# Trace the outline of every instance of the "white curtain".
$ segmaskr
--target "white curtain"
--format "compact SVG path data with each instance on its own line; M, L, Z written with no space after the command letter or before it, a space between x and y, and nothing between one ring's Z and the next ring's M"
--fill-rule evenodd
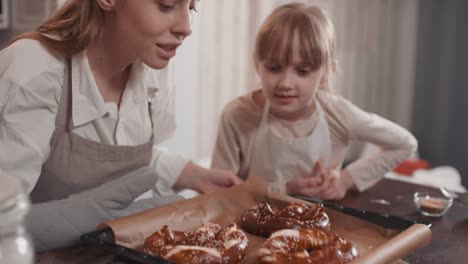
M338 62L338 72L335 83L335 89L340 93L364 109L379 114L396 122L405 127L410 128L414 84L415 54L418 12L418 0L311 0L298 2L308 2L316 4L327 10L335 24L337 32ZM201 159L210 157L214 146L220 114L225 104L252 89L257 80L252 63L252 51L256 33L259 26L270 12L278 5L293 1L283 0L202 0L200 8L200 42L199 81L197 97L198 107L196 115L197 123L197 156Z

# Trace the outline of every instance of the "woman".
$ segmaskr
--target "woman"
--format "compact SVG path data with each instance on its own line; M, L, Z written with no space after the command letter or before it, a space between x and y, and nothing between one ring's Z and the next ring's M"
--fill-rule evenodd
M221 187L228 187L242 182L230 171L205 169L178 156L167 154L156 146L164 140L175 130L171 84L169 79L170 59L175 56L176 49L191 32L191 16L196 4L196 0L70 0L35 31L18 36L0 53L0 157L0 169L9 174L19 177L25 182L33 203L41 203L33 206L29 219L30 229L39 248L45 249L67 245L81 233L93 228L100 222L153 206L161 202L152 200L140 203L138 208L126 207L139 194L150 189L159 175L156 190L161 194L171 188L190 188L203 193ZM52 224L48 214L43 213L58 207L64 212L82 210L81 217L87 219L85 227L72 215L67 219L59 219L68 213L59 214ZM54 238L42 236L51 228L68 233L68 221L78 221L77 235L72 236L59 234ZM97 202L99 209L104 209L105 213L87 212L83 200ZM112 203L116 198L119 204L117 213ZM106 196L106 190L112 189L114 194ZM136 181L134 191L128 192ZM107 206L111 207L113 214L106 210ZM103 184L97 191L92 189ZM99 198L106 202L95 201Z

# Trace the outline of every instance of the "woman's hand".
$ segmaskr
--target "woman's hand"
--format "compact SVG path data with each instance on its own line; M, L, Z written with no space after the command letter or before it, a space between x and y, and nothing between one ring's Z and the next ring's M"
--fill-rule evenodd
M243 181L238 177L231 171L218 169L207 169L206 171L200 178L198 185L199 192L203 193L207 193L212 192L221 188L225 188L234 186L242 183Z
M184 169L181 175L175 185L175 188L187 188L195 190L201 193L208 193L223 188L231 187L232 186L237 185L243 182L240 178L235 175L232 171L219 169L207 169L190 162Z
M88 232L94 231L99 224L118 218L177 201L182 200L183 196L175 195L151 198L133 201L142 194L148 191L156 184L158 176L153 168L144 167L84 192L71 195L65 199L33 204L25 220L25 224L33 240L36 251L43 251L58 248L73 246L79 244L80 236Z

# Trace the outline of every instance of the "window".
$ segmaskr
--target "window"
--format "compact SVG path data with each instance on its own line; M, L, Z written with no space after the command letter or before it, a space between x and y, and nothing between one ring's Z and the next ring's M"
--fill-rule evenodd
M4 29L8 28L9 24L9 10L8 1L10 0L0 0L0 29Z

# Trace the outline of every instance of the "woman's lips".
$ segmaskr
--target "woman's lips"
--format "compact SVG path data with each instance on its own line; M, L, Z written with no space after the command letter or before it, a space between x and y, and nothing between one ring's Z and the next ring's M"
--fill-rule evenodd
M176 50L178 46L179 45L165 45L157 44L155 45L159 48L161 57L164 59L168 60L175 56L176 54Z

